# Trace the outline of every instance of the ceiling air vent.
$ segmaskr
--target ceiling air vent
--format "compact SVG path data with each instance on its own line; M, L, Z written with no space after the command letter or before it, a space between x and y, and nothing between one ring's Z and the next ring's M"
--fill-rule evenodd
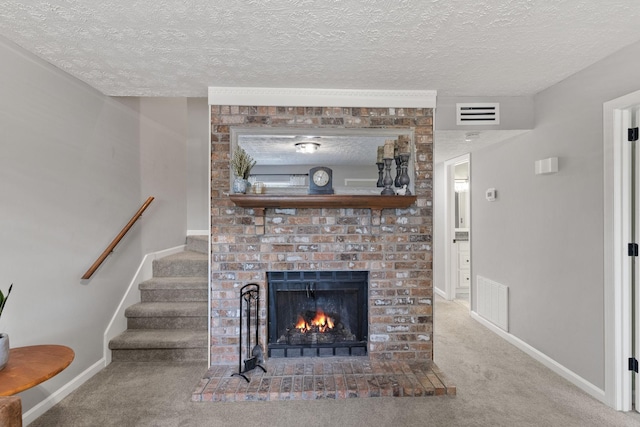
M495 125L499 124L499 103L457 103L456 105L457 125Z

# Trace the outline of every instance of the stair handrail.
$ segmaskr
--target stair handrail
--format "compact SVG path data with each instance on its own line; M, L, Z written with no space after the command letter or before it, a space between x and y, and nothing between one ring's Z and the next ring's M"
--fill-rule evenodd
M154 197L150 195L130 220L96 260L90 268L85 273L82 277L83 280L89 279L95 272L131 228L134 224L141 216L154 199Z

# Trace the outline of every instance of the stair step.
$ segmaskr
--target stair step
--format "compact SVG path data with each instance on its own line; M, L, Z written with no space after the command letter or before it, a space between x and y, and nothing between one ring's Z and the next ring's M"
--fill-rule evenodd
M125 310L125 317L155 317L159 316L166 317L175 317L184 316L188 317L199 316L207 316L208 312L206 302L146 302L132 305Z
M127 318L127 327L130 329L185 329L206 330L208 325L207 317L208 313L207 302L143 302L129 307L124 311Z
M207 348L176 348L174 349L127 349L111 350L112 361L117 362L142 362L173 361L177 362L200 361L207 362Z
M109 348L113 350L132 349L161 349L184 348L206 348L207 344L207 331L179 330L127 330L110 341Z
M169 329L182 330L207 330L208 323L206 317L135 317L127 319L127 328L130 330L142 330L146 329L165 330Z
M109 342L109 347L112 351L112 361L207 361L207 331L173 330L127 330Z
M198 252L204 254L209 254L209 236L203 235L193 235L191 236L187 236L186 243L186 250L191 251Z
M139 284L139 288L142 302L181 301L183 302L192 301L208 301L208 285L206 277L156 277Z
M174 277L178 276L183 277L207 277L208 273L208 255L191 251L184 251L158 259L153 261L153 277Z

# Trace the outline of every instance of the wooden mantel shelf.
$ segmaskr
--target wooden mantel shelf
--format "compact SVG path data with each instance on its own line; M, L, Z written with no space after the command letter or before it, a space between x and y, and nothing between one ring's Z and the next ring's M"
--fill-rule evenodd
M272 195L266 194L260 195L246 194L230 194L230 200L238 206L245 208L256 208L260 209L269 208L365 208L375 210L402 208L406 208L412 205L416 200L417 196L393 196L371 195L342 195L338 194L326 195Z

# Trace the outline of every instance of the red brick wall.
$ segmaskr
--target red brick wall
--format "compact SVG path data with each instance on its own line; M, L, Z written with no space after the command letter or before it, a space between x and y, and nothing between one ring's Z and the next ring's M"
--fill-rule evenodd
M370 272L369 295L369 356L380 359L432 359L432 298L432 158L433 124L432 109L399 108L285 107L215 106L211 107L212 261L212 307L211 358L212 364L238 363L239 288L253 281L261 286L261 338L266 344L266 272L286 270L366 270ZM253 210L236 207L228 198L230 175L230 130L232 126L281 127L381 128L414 129L416 150L416 176L412 177L418 201L408 209L384 209L379 218L367 209L266 209L264 219L264 234L258 234L260 218L255 216Z

